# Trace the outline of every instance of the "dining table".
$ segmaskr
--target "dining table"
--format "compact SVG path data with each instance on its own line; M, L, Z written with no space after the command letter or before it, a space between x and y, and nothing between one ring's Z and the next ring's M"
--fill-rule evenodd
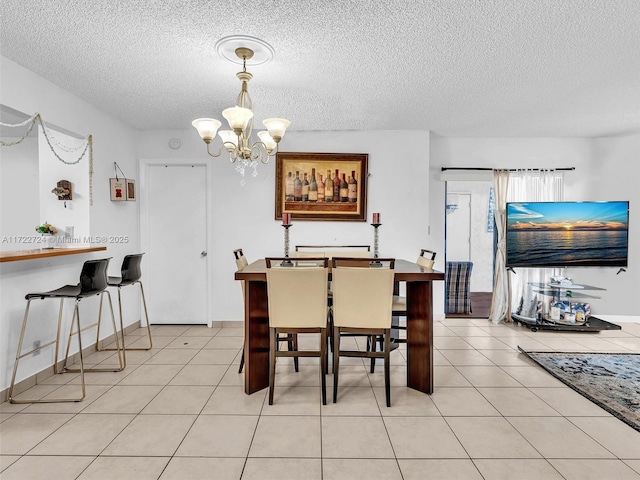
M406 286L406 335L407 387L429 394L434 392L433 352L433 282L444 280L444 273L422 267L413 262L402 259L395 259L394 278L397 287L403 281ZM246 394L251 394L269 386L269 328L266 265L265 259L258 259L235 273L235 280L245 282L244 350L245 354L244 379L244 389Z

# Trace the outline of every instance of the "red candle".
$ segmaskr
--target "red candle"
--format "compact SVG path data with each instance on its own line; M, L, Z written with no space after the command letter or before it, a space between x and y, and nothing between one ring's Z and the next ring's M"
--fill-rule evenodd
M283 213L282 216L282 224L285 225L290 225L290 213Z
M380 224L380 213L373 213L373 224Z

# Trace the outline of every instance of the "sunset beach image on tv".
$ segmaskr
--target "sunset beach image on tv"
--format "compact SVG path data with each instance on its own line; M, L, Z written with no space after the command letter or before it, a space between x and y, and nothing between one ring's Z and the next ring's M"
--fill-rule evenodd
M628 237L629 201L611 201L607 202L515 202L507 204L507 267L535 267L602 266L623 267L628 265Z

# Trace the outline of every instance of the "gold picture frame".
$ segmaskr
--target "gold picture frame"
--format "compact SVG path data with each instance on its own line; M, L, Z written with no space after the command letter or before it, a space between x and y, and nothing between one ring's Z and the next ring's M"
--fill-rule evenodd
M368 154L278 152L276 158L275 219L282 219L282 213L290 213L293 220L367 221L366 211L368 166ZM327 171L332 182L331 201L327 196ZM339 180L338 195L335 194L335 181L336 171ZM308 185L304 185L305 174ZM320 187L321 177L324 188ZM315 179L315 191L313 186Z

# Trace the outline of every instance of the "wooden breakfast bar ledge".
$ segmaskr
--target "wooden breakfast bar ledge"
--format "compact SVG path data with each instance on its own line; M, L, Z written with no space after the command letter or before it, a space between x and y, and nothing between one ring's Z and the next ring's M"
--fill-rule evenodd
M7 262L27 260L38 259L52 257L87 253L106 250L108 248L104 246L87 246L83 247L68 247L54 248L4 251L0 252L0 263Z
M433 288L433 281L444 280L444 273L423 268L410 261L397 259L395 263L395 282L406 282L407 312L407 386L428 394L433 393L433 310L432 306ZM269 331L266 274L266 265L263 258L250 264L235 274L235 280L246 281L245 314L245 393L250 394L269 386Z

